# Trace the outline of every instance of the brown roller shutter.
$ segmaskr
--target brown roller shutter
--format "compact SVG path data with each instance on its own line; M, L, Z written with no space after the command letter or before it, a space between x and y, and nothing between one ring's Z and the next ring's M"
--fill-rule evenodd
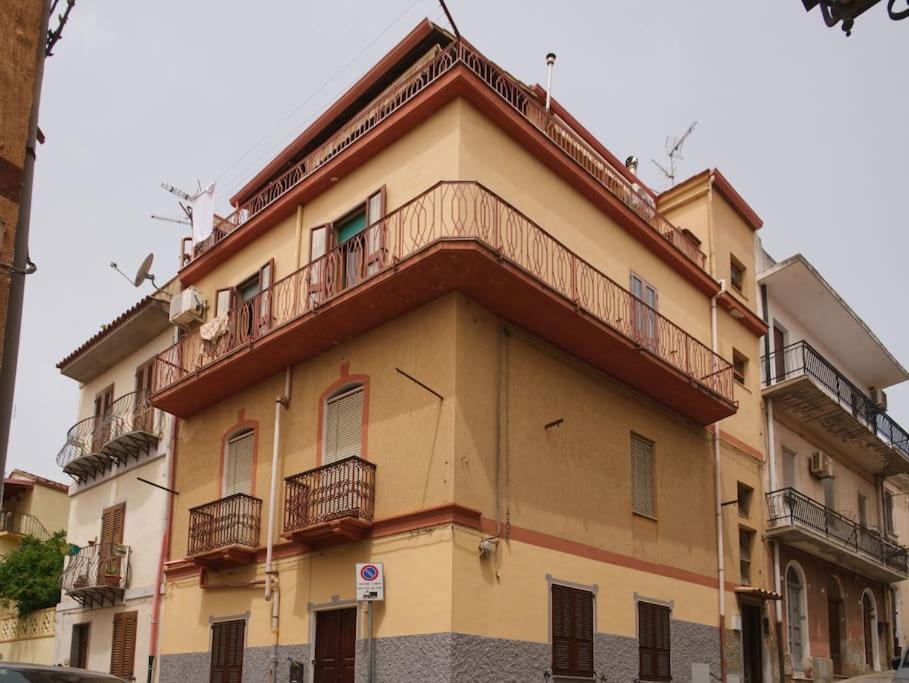
M243 657L245 634L245 620L236 620L212 624L211 662L210 683L241 683L242 677Z
M594 675L593 654L594 619L593 596L591 592L558 585L552 585L552 622L553 674L557 676L571 676L590 677Z
M670 654L670 611L669 607L643 602L638 602L638 623L640 678L645 680L656 681L671 681Z
M118 613L114 615L110 673L127 679L132 678L134 673L135 647L137 631L137 611Z

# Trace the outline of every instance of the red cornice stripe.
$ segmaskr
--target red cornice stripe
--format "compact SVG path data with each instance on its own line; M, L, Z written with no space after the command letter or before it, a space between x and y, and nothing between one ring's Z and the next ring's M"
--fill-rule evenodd
M730 313L734 310L738 311L742 317L738 318L738 322L744 326L750 331L757 336L762 336L767 333L769 326L757 314L747 307L728 291L724 291L718 296L717 300L724 309Z

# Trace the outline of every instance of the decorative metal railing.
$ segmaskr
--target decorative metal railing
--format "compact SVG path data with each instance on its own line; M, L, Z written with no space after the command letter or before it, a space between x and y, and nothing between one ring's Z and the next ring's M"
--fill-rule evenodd
M808 376L832 399L836 401L879 438L901 452L904 456L909 457L909 433L894 420L880 407L807 342L798 341L762 358L762 382L765 387L796 377Z
M2 511L0 514L0 531L24 535L33 536L41 540L47 540L51 535L38 518L31 514L12 511Z
M855 521L827 507L793 488L785 488L766 494L769 515L768 522L770 528L784 526L797 526L807 528L857 553L873 559L881 564L898 570L904 573L909 573L909 561L906 548L887 539L879 532L862 526Z
M541 105L528 89L464 41L456 41L423 66L371 104L343 128L292 166L225 217L216 219L212 235L196 245L191 256L198 257L292 189L324 164L345 150L392 115L446 73L458 65L464 65L539 131L650 226L701 268L705 267L706 257L697 244L656 210L651 197L622 175L572 128Z
M284 528L285 534L344 517L352 517L370 521L373 519L375 494L375 464L354 456L295 475L286 478Z
M77 553L68 556L62 573L61 584L63 590L69 593L91 589L125 589L128 583L130 547L119 544L96 543L80 548Z
M190 509L188 545L188 556L194 556L223 548L238 546L249 548L255 548L259 545L262 501L246 494L238 493Z
M37 638L53 637L55 633L55 624L56 608L53 607L18 616L12 616L0 619L0 642L7 642Z
M162 391L246 344L310 312L326 302L435 243L443 241L475 241L494 251L501 258L529 274L553 291L571 301L573 306L607 325L699 383L702 387L731 402L733 398L732 365L563 245L512 206L477 182L443 182L427 190L306 266L281 279L255 297L224 314L228 318L218 338L203 339L199 329L183 336L179 342L157 355L152 390Z
M125 435L141 431L160 436L163 430L163 414L151 405L148 392L131 392L120 397L113 402L106 414L86 418L78 422L68 430L65 444L57 454L57 464L63 468L80 457L101 453L105 445Z

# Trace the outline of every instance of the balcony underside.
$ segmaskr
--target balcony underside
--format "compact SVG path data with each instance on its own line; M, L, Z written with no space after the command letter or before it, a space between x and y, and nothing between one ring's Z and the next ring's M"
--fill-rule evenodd
M218 570L247 565L255 561L256 548L239 545L231 545L192 555L190 559L197 565L204 568Z
M64 473L80 481L91 478L103 473L115 465L125 463L131 458L137 458L143 453L157 446L159 435L142 429L119 435L104 444L97 452L90 452L73 459L63 467Z
M117 586L91 585L86 587L67 589L66 591L67 595L82 606L89 609L114 606L122 599L124 592L124 588Z
M851 570L863 576L886 583L904 581L909 575L892 566L888 566L854 548L847 547L808 528L797 525L785 525L767 528L766 537L780 541L786 545L831 563Z
M824 446L851 461L853 465L866 472L888 476L909 473L909 460L883 439L873 433L860 416L853 415L849 408L842 405L808 375L802 375L772 385L763 389L764 396L773 398L774 415L789 427L799 432L806 432L818 446Z
M297 530L286 530L284 536L296 543L309 549L316 549L361 540L366 537L372 525L369 521L353 516L347 516L341 518L310 526Z
M449 293L459 291L505 319L704 426L734 413L737 407L613 329L580 310L570 301L511 263L499 259L494 251L472 239L437 241L375 277L336 296L312 312L303 315L198 370L152 396L152 404L183 419L274 374L289 365L295 365Z

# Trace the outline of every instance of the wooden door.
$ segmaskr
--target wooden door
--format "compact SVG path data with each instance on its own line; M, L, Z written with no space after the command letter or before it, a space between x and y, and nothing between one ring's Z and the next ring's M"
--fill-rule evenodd
M114 399L114 386L112 385L97 394L95 400L94 415L95 419L92 440L92 451L98 453L101 449L110 439L111 428L112 406Z
M780 381L784 379L786 374L785 367L785 355L784 351L785 343L785 339L784 332L774 325L773 330L774 354L774 381Z
M114 615L111 657L110 673L128 680L132 679L134 674L136 636L137 632L137 611L118 613Z
M762 620L760 607L743 603L741 613L742 621L743 657L744 683L762 683L763 679L762 668Z
M120 577L121 564L119 555L116 547L123 543L123 530L125 514L125 504L120 504L104 510L102 514L102 524L100 540L100 559L97 582L103 585L105 576Z
M242 683L243 656L245 643L245 620L234 620L212 624L212 631L210 676L209 683Z
M321 611L317 613L316 628L314 683L353 683L354 679L356 639L356 608Z
M866 668L871 669L874 663L873 654L873 640L874 634L873 623L874 613L873 608L867 594L865 594L862 601L863 613L864 642L865 660Z
M70 667L75 668L86 668L87 666L90 627L90 623L73 624L71 639Z
M828 626L829 644L834 675L840 675L842 672L841 635L840 629L842 601L832 597L828 599Z
M152 388L152 378L155 359L151 359L137 368L135 378L135 390L133 412L132 430L153 432L153 409L150 403L150 396Z
M797 671L803 671L802 622L802 614L801 603L803 586L800 579L794 569L790 568L787 577L787 615L789 647L793 669Z

